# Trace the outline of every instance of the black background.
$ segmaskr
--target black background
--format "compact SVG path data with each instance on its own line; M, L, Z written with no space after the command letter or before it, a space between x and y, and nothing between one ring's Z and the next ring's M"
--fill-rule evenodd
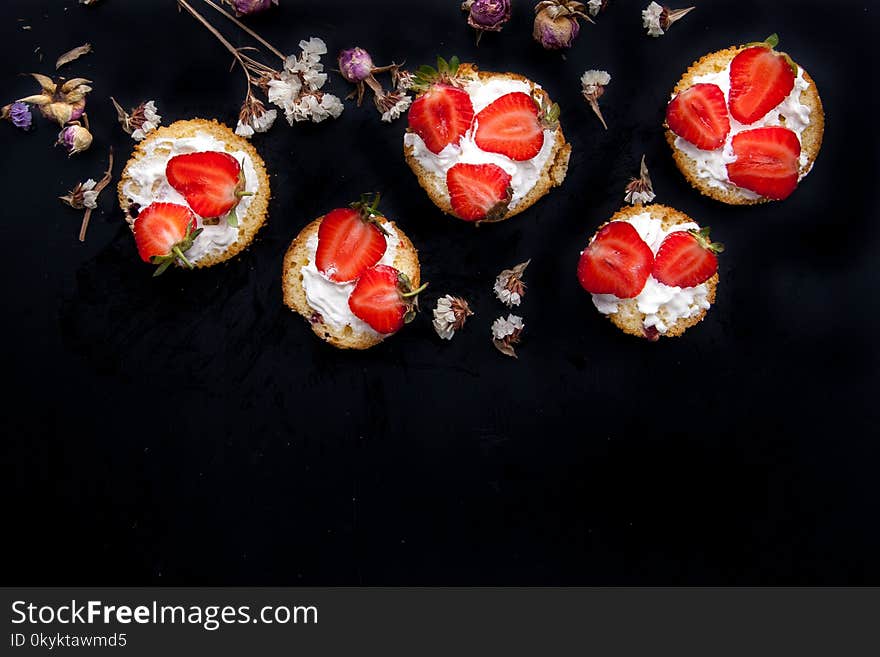
M255 584L878 583L880 545L877 422L878 242L874 67L875 10L866 3L705 1L661 39L647 38L640 22L643 1L616 0L563 58L531 42L531 3L515 1L512 22L477 46L455 2L282 2L282 7L248 22L285 53L312 34L324 38L331 52L359 43L382 65L393 59L415 65L454 54L487 70L518 71L543 84L562 107L562 125L574 148L567 182L519 218L479 229L443 216L421 191L400 155L405 120L383 125L372 107L349 104L339 121L277 127L253 140L273 177L270 220L249 250L226 266L153 278L137 254L110 187L102 197L85 245L76 242L80 216L56 200L79 180L102 175L109 144L117 148L117 177L134 143L116 125L110 94L127 106L155 98L165 123L198 115L234 124L245 84L218 42L171 1L107 0L86 8L74 1L10 0L3 2L0 83L8 100L36 92L22 72L51 72L56 55L89 40L96 51L63 71L95 80L88 108L96 141L90 151L69 160L52 145L57 131L43 119L31 135L0 124L3 163L4 361L5 584ZM818 83L827 116L825 143L814 170L789 201L735 209L698 196L676 171L659 127L668 93L686 66L704 53L773 33ZM394 338L364 354L337 351L317 340L304 322L281 305L280 265L287 244L306 222L373 189L382 192L385 213L398 221L421 251L427 310L443 292L466 295L477 314L450 344L435 337L428 312ZM658 200L689 213L725 244L718 299L705 321L682 337L653 344L625 336L598 314L574 278L578 253L593 230L622 204L623 187L646 152ZM521 314L527 324L519 360L503 358L489 343L490 322L506 311L490 291L497 271L532 257ZM611 129L606 133L579 96L579 75L587 68L608 69L613 79L601 104ZM334 74L327 88L341 97L349 88Z

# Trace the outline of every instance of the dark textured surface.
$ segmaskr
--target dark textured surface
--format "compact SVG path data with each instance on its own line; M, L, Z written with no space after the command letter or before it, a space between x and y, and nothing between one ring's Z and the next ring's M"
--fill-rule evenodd
M455 2L410 3L282 2L283 7L250 22L285 52L310 35L323 36L332 53L358 42L381 63L405 59L415 66L441 53L475 61L484 69L518 71L542 83L563 108L562 123L574 148L567 182L528 212L504 224L477 229L441 215L422 193L400 155L404 121L382 125L372 108L349 105L340 120L319 125L281 125L254 140L272 175L270 221L247 252L226 266L150 279L108 189L83 246L76 241L79 216L55 200L78 180L101 175L110 143L123 164L132 146L116 123L109 95L128 105L155 98L165 122L198 116L234 123L244 84L220 45L171 1L105 0L91 9L70 1L9 0L3 4L0 79L6 99L32 93L33 84L16 73L50 69L56 55L88 39L96 50L64 71L95 80L89 108L96 139L92 151L70 160L51 146L56 131L43 120L31 135L0 124L3 149L6 395L3 428L5 506L3 579L5 584L668 583L880 583L877 413L878 258L876 140L866 66L843 41L868 48L878 22L868 4L705 2L661 39L646 38L638 13L647 2L616 1L564 59L531 43L529 4L514 2L514 18L500 35L487 35L478 49ZM690 62L707 52L774 33L818 83L828 118L825 146L812 173L787 202L746 209L724 207L695 193L675 169L660 128L666 96ZM309 220L370 190L382 191L384 211L402 225L421 252L428 308L442 292L464 294L477 314L451 345L436 339L427 313L395 338L364 354L338 352L323 344L280 301L280 260L289 241ZM725 244L718 300L705 321L680 339L651 344L622 335L597 313L573 275L585 239L622 204L622 188L645 151L660 201L689 213ZM522 314L527 327L518 362L498 355L489 343L489 323L504 310L490 292L497 271L532 257ZM579 97L578 76L587 68L608 69L614 78L601 104L611 129L606 133ZM348 88L335 75L328 88L342 96Z

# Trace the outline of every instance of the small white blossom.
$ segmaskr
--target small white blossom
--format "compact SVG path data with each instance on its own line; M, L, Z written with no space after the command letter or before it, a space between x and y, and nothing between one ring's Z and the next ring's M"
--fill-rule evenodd
M509 307L520 305L522 298L525 293L525 285L522 280L524 273L530 262L530 259L509 269L503 270L496 278L493 289L497 298L503 303Z
M89 179L82 184L80 190L83 194L82 202L84 207L93 209L97 209L97 199L99 192L95 191L96 181L92 179Z
M664 30L661 26L661 16L663 12L663 7L656 2L652 2L642 11L643 27L647 29L648 35L658 37L664 34Z
M141 141L152 131L159 127L161 120L161 116L157 113L157 109L154 101L149 101L143 105L143 113L144 121L139 127L132 132L132 138L136 141Z
M432 322L434 328L439 337L446 340L451 340L457 330L462 328L468 316L474 315L466 301L462 299L448 294L439 298L433 312L434 318Z
M235 133L240 136L247 138L251 137L254 133L254 129L250 125L246 124L239 120L236 126Z
M607 86L611 80L610 74L606 71L602 70L588 70L581 76L581 81L584 93L587 93L590 87L601 86Z
M391 107L386 111L382 113L381 120L389 123L393 120L399 118L410 106L413 100L408 96L404 95Z
M590 15L595 17L601 11L602 5L602 0L589 0L587 3L587 7Z
M503 340L509 336L513 336L516 331L524 329L524 325L522 317L511 314L506 318L500 317L496 319L492 326L492 334L494 339L499 340Z
M646 163L644 154L641 160L639 177L630 180L625 189L625 201L633 205L640 204L646 204L652 202L656 196L653 190L652 183Z
M304 55L320 57L328 52L327 47L324 41L317 37L310 37L308 41L304 40L300 41L299 46L303 52Z

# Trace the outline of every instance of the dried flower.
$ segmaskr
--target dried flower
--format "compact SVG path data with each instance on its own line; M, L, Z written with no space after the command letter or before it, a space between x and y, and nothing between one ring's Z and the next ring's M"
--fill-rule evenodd
M361 47L355 47L340 51L337 60L340 72L347 81L354 83L362 82L372 75L374 66L373 61L369 53Z
M0 119L5 119L10 121L14 126L26 131L32 127L32 122L33 118L28 105L21 102L16 102L0 108Z
M507 318L500 317L496 319L492 326L492 340L495 347L502 353L512 357L517 358L514 346L520 342L521 334L524 329L524 324L522 318L513 314L509 314Z
M236 48L208 21L185 0L177 0L179 6L185 9L213 34L230 52L245 75L247 83L247 92L241 109L237 132L246 136L269 129L277 116L276 110L265 111L265 106L254 96L255 88L266 94L268 101L282 109L289 124L299 121L310 120L317 123L329 118L337 118L344 109L340 99L329 93L319 91L327 81L327 74L323 72L321 56L327 53L326 44L320 38L312 37L299 43L300 55L285 55L233 16L211 0L202 1L239 27L258 42L271 54L279 58L282 64L280 70L260 62L251 55L252 51L262 52L259 48L249 47ZM270 5L265 2L263 8Z
M223 0L229 5L233 7L237 15L246 15L263 11L271 7L279 5L279 0Z
M587 5L588 13L592 16L597 16L607 5L607 0L588 0Z
M406 93L412 81L412 75L406 71L402 71L396 63L381 67L376 67L371 56L365 49L358 46L340 51L337 60L340 74L348 81L356 85L356 89L348 98L356 97L358 107L362 104L365 88L369 87L374 95L374 104L381 115L382 122L389 122L400 117L409 107L412 101ZM396 90L386 91L374 75L389 71Z
M157 114L157 109L154 101L143 102L138 106L132 109L130 113L125 112L121 105L111 96L111 100L117 112L119 121L124 131L129 134L137 141L143 140L147 134L156 129L161 124L161 116Z
M84 182L79 183L66 195L58 198L71 207L79 210L87 208L95 209L97 206L97 200L98 192L94 190L97 181L89 179Z
M263 133L269 130L272 126L277 117L277 110L266 110L262 102L249 93L241 109L238 122L235 131L239 135L249 139L255 132Z
M653 190L652 183L646 163L644 154L641 159L639 178L631 178L625 189L625 201L633 205L650 203L655 197Z
M61 126L81 118L84 112L87 94L93 89L89 86L91 81L83 78L75 78L62 83L60 79L57 83L47 76L35 73L30 74L41 86L41 93L20 99L16 102L32 104L38 106L41 112L47 119L54 120Z
M63 202L76 210L85 210L79 234L79 240L84 242L92 211L97 208L97 200L99 195L112 179L113 159L113 150L111 146L109 153L108 167L102 179L96 183L93 179L89 179L82 183L77 184L67 195L58 198Z
M530 259L517 265L510 269L503 270L496 278L493 289L497 298L508 307L519 306L525 293L525 285L522 279L524 273L530 262Z
M598 99L605 93L605 87L611 82L611 76L606 71L600 70L588 70L581 76L582 92L583 96L599 119L607 131L607 126L598 104Z
M474 315L465 299L448 295L439 298L433 312L433 326L440 339L451 340L455 333L463 327L468 317Z
M93 139L92 135L88 129L82 126L78 122L64 128L59 134L56 145L62 145L68 152L69 156L85 151L91 146Z
M673 23L682 18L695 8L694 6L683 9L671 9L652 1L642 12L643 27L647 29L648 36L659 37L665 33Z
M467 21L469 25L477 31L477 43L478 45L484 31L499 32L509 20L511 15L511 5L510 0L467 0L461 4L461 10L468 13Z
M544 0L535 6L536 14L533 27L533 38L546 49L557 50L571 47L580 30L579 17L593 23L592 19L585 13L586 7L583 3L564 0Z

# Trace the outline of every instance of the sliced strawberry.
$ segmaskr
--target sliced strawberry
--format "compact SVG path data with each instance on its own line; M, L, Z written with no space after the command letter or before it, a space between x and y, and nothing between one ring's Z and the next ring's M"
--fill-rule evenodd
M325 215L319 227L316 260L316 268L332 281L342 282L355 280L367 269L376 264L385 253L387 246L384 230L380 226L376 215L364 212L358 207L334 209Z
M418 294L427 287L427 282L414 291L408 278L395 268L385 265L377 265L363 272L349 298L348 303L353 314L368 324L380 334L393 334L414 318L417 307Z
M447 173L447 184L452 208L456 216L467 221L493 220L507 212L512 195L512 190L510 186L511 176L500 167L494 164L469 164L459 163L450 168Z
M794 87L795 71L790 61L786 56L776 52L769 46L761 45L744 49L735 56L730 65L730 82L729 101L730 113L740 123L751 124L764 116L771 110L779 105L790 93Z
M154 203L140 211L133 227L135 240L140 257L146 262L159 265L153 276L159 276L177 259L190 268L194 268L184 254L192 245L195 238L200 234L202 229L196 229L197 218L188 207L169 203Z
M653 266L654 256L649 246L645 243L632 225L624 221L613 221L602 228L580 256L577 273L582 287L592 294L611 294L621 298L632 298L637 296L643 289Z
M782 127L765 127L742 132L734 136L732 140L733 152L737 159L727 166L728 178L736 185L755 192L768 199L782 200L790 196L798 184L799 170L800 142L796 134L790 130Z
M500 97L482 110L476 115L476 124L475 143L484 151L499 153L517 161L524 161L534 158L540 151L544 142L544 130L540 118L540 110L534 99L524 92L513 92Z
M661 244L655 257L652 273L655 279L666 285L685 288L699 285L713 276L719 270L716 254L722 252L724 248L720 243L713 243L709 238L709 227L700 230L676 231L668 234Z
M730 126L727 108L723 92L717 85L701 83L693 86L677 95L667 106L666 115L666 122L672 132L703 150L714 150L722 146L730 130Z
M214 218L229 215L228 220L233 226L238 221L231 212L238 204L242 196L249 195L244 192L244 176L239 162L231 155L225 152L210 151L179 155L170 159L166 166L166 176L170 185L182 195L194 212L204 218Z
M435 153L439 153L449 144L457 144L460 139L469 129L473 120L474 112L470 97L466 92L458 88L444 84L435 84L414 100L409 110L409 127L421 137L428 149Z

